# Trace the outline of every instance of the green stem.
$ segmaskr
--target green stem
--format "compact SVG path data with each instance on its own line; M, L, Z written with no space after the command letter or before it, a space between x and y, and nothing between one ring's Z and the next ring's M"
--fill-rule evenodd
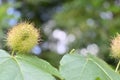
M117 72L119 68L120 64L120 59L115 70L115 72Z
M70 52L70 54L74 53L75 49L72 49Z
M13 57L14 55L14 49L11 54Z

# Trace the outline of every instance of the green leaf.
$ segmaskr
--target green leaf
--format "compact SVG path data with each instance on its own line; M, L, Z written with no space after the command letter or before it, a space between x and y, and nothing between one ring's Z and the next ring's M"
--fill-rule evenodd
M11 56L6 52L2 50L0 50L0 80L55 80L55 79L52 75L56 76L60 78L60 75L58 71L47 62L34 56L30 55L17 55L13 57L14 56Z
M61 75L66 79L64 80L120 80L120 76L119 74L114 72L114 70L110 67L103 61L96 57L92 56L84 57L78 54L68 54L66 55L62 58L62 59L60 63L60 71Z

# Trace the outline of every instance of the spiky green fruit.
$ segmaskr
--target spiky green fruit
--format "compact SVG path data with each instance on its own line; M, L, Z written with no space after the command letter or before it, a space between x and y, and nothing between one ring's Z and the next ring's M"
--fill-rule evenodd
M112 55L115 59L116 58L120 59L120 34L116 34L118 35L112 40L111 47Z
M7 39L7 45L12 49L15 51L22 52L28 52L38 43L39 33L37 29L33 26L33 24L25 22L24 23L20 23L12 28L8 33L7 36L8 34Z

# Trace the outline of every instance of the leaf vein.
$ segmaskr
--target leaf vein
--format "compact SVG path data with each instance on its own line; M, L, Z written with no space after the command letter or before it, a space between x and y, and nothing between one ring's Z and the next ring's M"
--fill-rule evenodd
M90 60L98 66L106 75L107 76L109 76L107 77L111 80L114 80L108 75L110 74L107 74L107 73L98 63L91 59L88 60Z
M13 58L16 62L20 71L22 78L24 80L24 75L23 77L22 68L21 70L20 65L16 58Z

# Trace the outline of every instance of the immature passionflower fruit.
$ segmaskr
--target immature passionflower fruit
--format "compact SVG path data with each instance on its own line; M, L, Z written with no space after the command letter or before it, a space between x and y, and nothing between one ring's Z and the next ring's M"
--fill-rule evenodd
M33 24L25 22L24 23L20 23L12 28L8 33L7 36L8 34L7 39L7 44L13 51L24 52L28 52L38 43L39 33L37 29L33 26Z
M112 40L111 47L112 55L115 59L116 58L120 59L120 34L116 34L118 35Z

